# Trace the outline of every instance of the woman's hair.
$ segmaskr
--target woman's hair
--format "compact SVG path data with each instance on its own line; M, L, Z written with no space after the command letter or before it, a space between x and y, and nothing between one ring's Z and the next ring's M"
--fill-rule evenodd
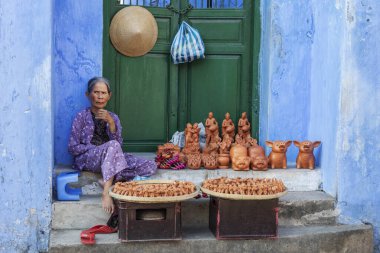
M91 78L88 82L87 91L90 94L93 89L94 85L99 82L100 82L104 83L107 87L107 90L109 94L111 91L109 82L106 78L102 77L95 77Z

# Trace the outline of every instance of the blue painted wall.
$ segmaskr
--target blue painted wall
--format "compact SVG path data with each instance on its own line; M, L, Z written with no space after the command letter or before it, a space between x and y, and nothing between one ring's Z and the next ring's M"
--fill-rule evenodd
M262 141L268 139L303 139L322 140L323 144L316 154L323 170L323 190L337 197L342 216L372 223L375 229L376 249L380 253L380 186L380 173L376 165L380 164L380 114L378 109L380 98L380 73L377 68L380 64L379 31L380 23L380 2L376 0L299 1L270 0L262 2L262 45L260 62L261 86L260 136ZM102 56L102 1L55 1L54 8L51 0L40 0L26 6L22 0L0 2L0 73L2 73L0 109L2 113L0 120L0 190L1 194L0 223L0 252L34 252L47 250L51 212L51 178L53 162L53 141L55 164L71 164L71 158L67 152L67 141L73 116L88 104L84 94L87 80L92 76L101 74ZM289 160L294 162L297 150L293 147L289 152Z
M344 220L356 219L373 224L375 231L375 250L380 253L380 216L378 211L380 207L380 188L377 184L380 180L380 173L376 165L380 164L380 114L379 110L380 92L380 75L378 69L380 62L379 30L380 24L380 2L376 0L308 1L295 1L271 0L263 1L262 10L263 23L261 61L261 111L260 134L261 140L287 137L294 138L307 138L313 140L322 140L322 146L316 154L323 170L323 190L338 198L338 207ZM293 161L294 153L290 152L288 157Z
M102 71L101 69L102 65L103 9L101 0L83 1L70 0L68 1L55 1L54 16L53 47L53 72L54 110L55 147L54 154L56 164L72 164L72 157L68 154L67 145L72 121L77 112L89 105L85 95L87 82L91 77L101 75Z
M53 127L51 95L52 0L41 0L30 3L20 0L0 1L0 71L1 75L0 124L0 236L0 252L35 252L47 250L51 217L51 179L53 163Z
M310 104L306 102L310 100L311 49L314 38L314 18L310 1L293 1L274 0L270 1L262 1L262 11L263 23L261 60L260 123L260 141L263 146L266 140L302 140L306 138L310 115ZM297 149L292 145L288 150L288 162L294 164L297 153ZM270 149L266 149L268 154Z
M261 5L262 19L262 37L260 63L260 107L260 140L288 139L292 140L299 139L321 140L323 144L316 152L317 162L323 169L323 189L332 195L337 196L341 214L375 224L376 242L379 246L380 218L376 211L380 208L377 184L380 180L379 173L374 166L379 163L379 141L378 133L380 116L378 111L379 91L378 71L380 51L377 43L380 39L377 29L379 25L380 2L376 0L310 0L306 1L280 0L263 0ZM86 82L90 77L101 74L102 56L102 1L98 0L89 3L82 1L57 1L54 11L53 84L54 89L55 157L55 164L71 164L71 158L67 152L67 141L73 115L88 104L84 95ZM288 161L293 164L298 150L293 145L288 152Z
M308 129L308 138L315 140L322 140L322 145L317 150L316 155L323 169L323 189L334 196L336 196L337 190L337 170L336 141L338 119L340 112L339 102L340 98L342 54L342 49L344 41L344 10L345 6L343 2L320 1L314 0L312 6L314 12L315 34L311 52L312 56L311 67L312 65L310 93L312 94L310 102L310 119Z
M376 252L380 252L380 172L378 167L380 163L380 73L379 69L380 63L380 36L379 32L380 22L380 1L374 0L361 1L357 0L351 0L346 2L344 13L344 24L345 30L341 73L340 114L337 130L337 168L338 196L339 206L344 216L355 218L373 224L375 229Z

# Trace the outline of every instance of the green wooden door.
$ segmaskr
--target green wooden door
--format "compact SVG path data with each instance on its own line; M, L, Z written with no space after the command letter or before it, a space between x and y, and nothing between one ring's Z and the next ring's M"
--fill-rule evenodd
M230 112L232 118L236 123L242 111L246 111L249 115L251 112L251 95L250 88L251 80L250 76L251 62L251 14L252 10L251 1L244 1L244 8L240 9L222 8L193 9L188 15L190 22L200 33L205 44L206 52L206 57L204 60L180 66L179 86L180 92L180 115L179 120L181 129L184 128L184 122L204 122L207 117L209 111L212 111L217 121L221 123L226 112ZM186 0L182 0L183 4L186 4Z
M258 121L257 112L258 100L255 79L252 52L253 54L253 7L251 1L245 0L242 9L209 8L193 9L187 14L191 25L198 29L204 41L206 50L206 59L186 64L174 65L170 58L170 45L179 27L180 17L168 9L161 7L146 7L155 17L158 24L158 40L151 52L144 56L135 58L123 56L114 49L109 39L108 29L113 16L117 11L125 7L116 0L104 1L104 40L103 75L110 79L114 93L108 108L119 115L123 128L124 144L128 151L154 151L157 145L169 141L173 132L183 130L187 122L204 122L209 111L213 111L217 120L221 123L225 113L230 112L232 118L236 123L242 111L247 111L253 126L253 136L257 136L257 125ZM172 0L170 4L179 9L187 6L189 0Z

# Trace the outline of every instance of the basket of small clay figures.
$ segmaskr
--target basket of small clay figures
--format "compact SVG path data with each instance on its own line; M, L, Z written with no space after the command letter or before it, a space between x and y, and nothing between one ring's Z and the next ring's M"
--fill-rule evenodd
M225 199L238 200L261 200L278 198L286 194L287 190L285 186L281 180L272 178L234 178L220 177L222 178L209 179L205 180L202 184L201 191L209 195Z
M191 182L185 181L163 180L144 180L146 181L118 182L114 186L110 188L110 196L118 200L123 201L139 203L161 203L178 202L193 198L197 196L200 190Z
M159 169L169 169L178 170L185 169L187 164L180 160L180 147L171 143L166 143L166 144L158 146L158 149L156 155L155 161Z

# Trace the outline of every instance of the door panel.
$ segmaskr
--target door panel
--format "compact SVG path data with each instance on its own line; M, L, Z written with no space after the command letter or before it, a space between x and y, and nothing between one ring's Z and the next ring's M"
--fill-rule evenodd
M196 19L191 19L192 24L196 27L202 36L204 43L226 43L227 40L230 43L237 43L242 44L243 36L242 37L243 19L217 19L219 18L211 19ZM211 26L214 29L210 29Z
M245 1L244 9L193 9L188 15L189 21L200 33L205 44L206 52L206 57L204 60L191 63L181 67L180 72L179 87L184 90L180 91L180 109L179 118L182 124L180 124L183 129L185 125L184 122L196 122L205 121L209 111L213 112L220 126L226 112L231 113L231 119L237 124L238 119L243 111L247 111L247 115L251 115L251 108L250 103L252 96L250 89L251 76L249 70L251 67L251 57L250 20L251 6L249 1Z
M160 143L165 142L167 138L169 102L168 100L169 82L169 71L170 67L168 61L168 56L164 54L149 54L144 57L121 57L120 62L119 71L121 80L124 80L120 84L118 95L119 95L119 113L123 129L123 135L126 142L133 143Z
M188 122L197 122L204 121L207 117L209 111L213 111L217 120L221 122L226 112L230 112L232 118L234 119L239 110L240 82L240 56L212 55L208 55L204 61L189 65L188 70L188 92Z

